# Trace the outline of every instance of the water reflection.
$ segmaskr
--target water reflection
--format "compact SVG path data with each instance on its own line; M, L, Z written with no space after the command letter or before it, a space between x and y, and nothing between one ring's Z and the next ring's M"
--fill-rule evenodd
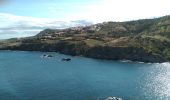
M145 95L148 99L163 100L169 100L170 98L170 63L164 63L160 64L151 64L153 65L149 67L144 76L146 77L145 80L142 80L145 82L144 86L141 87L142 91L143 89L144 97Z

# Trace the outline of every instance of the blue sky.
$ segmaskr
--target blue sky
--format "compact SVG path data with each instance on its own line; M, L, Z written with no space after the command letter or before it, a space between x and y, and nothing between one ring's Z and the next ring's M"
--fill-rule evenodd
M170 5L169 7L170 1L168 0L0 0L0 38L19 37L35 35L36 34L40 31L47 28L64 28L78 26L83 26L91 24L104 22L111 21L126 21L139 19L159 17L160 16L170 15ZM5 2L1 3L3 2L1 1L7 1Z
M146 18L151 18L160 16L169 15L170 13L170 8L169 4L170 4L169 0L5 0L3 1L7 1L7 2L0 6L0 13L4 13L11 14L19 16L23 16L39 18L50 18L62 21L79 20L87 20L95 22L112 21L122 21L139 19Z
M95 3L100 2L100 0L8 0L8 2L2 6L1 5L0 12L4 13L8 13L16 15L24 16L28 16L42 18L56 18L60 19L64 17L69 16L72 14L77 14L81 12L83 12L83 10L87 10L80 6L82 6L89 5Z

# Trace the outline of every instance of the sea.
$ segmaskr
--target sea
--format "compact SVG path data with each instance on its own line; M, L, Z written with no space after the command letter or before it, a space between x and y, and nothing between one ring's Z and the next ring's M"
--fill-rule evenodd
M123 99L121 100L170 100L170 63L167 62L163 63L148 63L125 61L116 61L100 60L82 57L76 56L75 57L61 54L53 52L37 52L15 51L0 51L0 100L104 100L108 97L118 97ZM70 58L72 61L62 61L63 58ZM43 55L51 55L54 57L43 57Z

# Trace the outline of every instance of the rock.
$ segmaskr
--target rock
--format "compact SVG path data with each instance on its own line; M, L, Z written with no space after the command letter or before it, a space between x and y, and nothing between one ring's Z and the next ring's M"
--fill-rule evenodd
M62 61L71 61L71 59L69 58L63 58Z
M50 55L47 55L47 57L51 57L50 58L54 56Z
M122 100L122 98L112 97L108 97L104 100Z

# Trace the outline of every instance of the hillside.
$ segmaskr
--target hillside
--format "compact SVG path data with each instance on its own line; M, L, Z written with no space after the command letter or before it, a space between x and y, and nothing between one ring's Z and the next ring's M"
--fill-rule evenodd
M83 27L76 27L64 29L47 29L32 37L17 39L11 39L0 42L0 50L14 50L37 51L52 51L75 56L83 56L87 57L100 59L117 60L127 60L147 62L165 62L170 61L170 16L165 16L160 18L150 19L146 19L133 21L123 22L106 22L89 26Z

